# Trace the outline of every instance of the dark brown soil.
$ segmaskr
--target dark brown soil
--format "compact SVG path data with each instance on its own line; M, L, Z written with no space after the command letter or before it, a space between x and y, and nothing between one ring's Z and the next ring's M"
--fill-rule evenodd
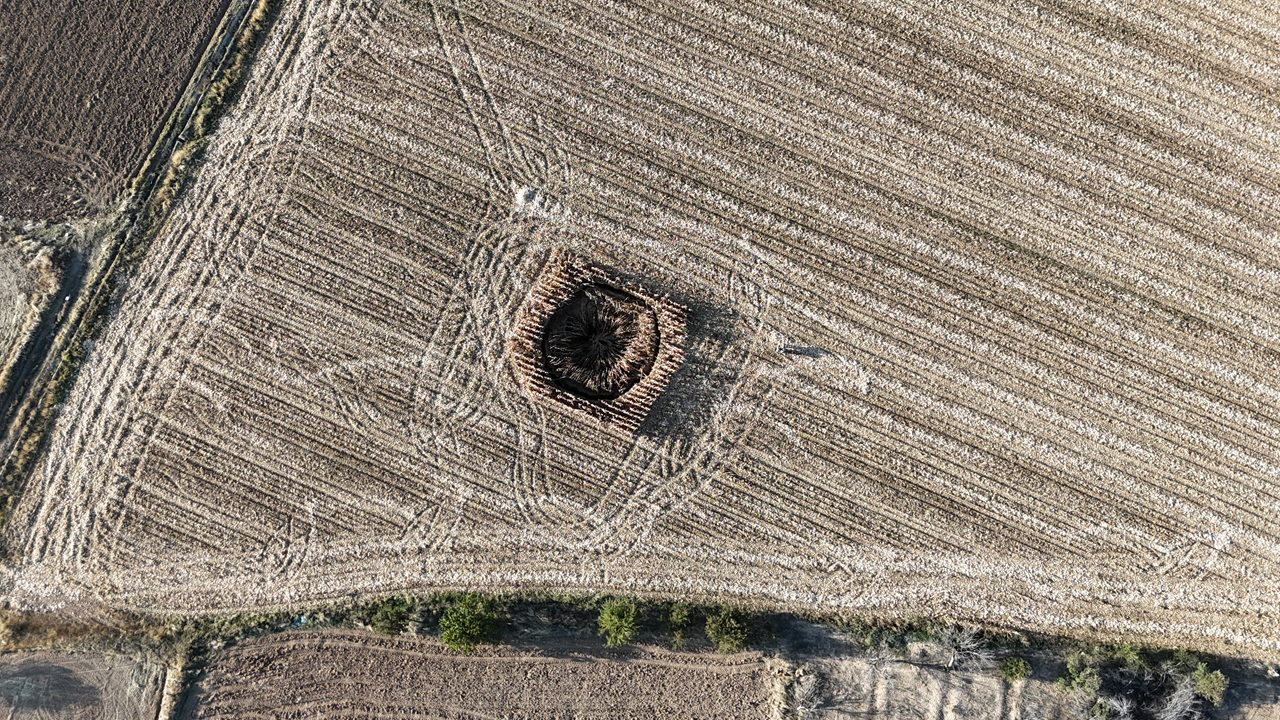
M0 216L22 220L60 220L93 214L117 198L143 159L203 50L226 5L225 0L50 0L38 3L0 0L0 109Z

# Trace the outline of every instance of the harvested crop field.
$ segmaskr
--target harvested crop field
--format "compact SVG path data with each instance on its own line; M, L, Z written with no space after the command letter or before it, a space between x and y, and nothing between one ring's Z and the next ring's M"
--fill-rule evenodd
M161 667L115 655L91 653L67 654L41 651L0 654L0 711L11 720L39 719L44 720L152 720L159 710L164 673Z
M61 220L95 214L122 192L132 173L140 166L187 81L226 6L226 1L180 0L162 3L139 0L52 0L36 3L2 0L0 8L0 136L0 216L22 220Z
M448 654L439 642L408 638L387 638L359 632L285 633L240 644L217 655L189 695L179 718L322 717L367 718L427 717L580 718L686 718L747 720L767 718L779 682L757 654L728 657L635 650L605 654L564 648L557 652L488 647L473 655Z
M469 0L454 4L319 1L286 3L240 98L79 376L44 461L6 532L22 564L12 572L12 596L30 604L83 595L138 609L203 612L408 589L541 587L726 598L769 605L891 615L932 614L1066 634L1117 636L1270 655L1280 654L1280 465L1279 155L1280 15L1261 4L1038 2L688 3ZM520 328L551 310L538 290L566 255L669 305L685 336L626 367L644 367L666 349L683 357L633 433L618 413L585 411L518 361Z

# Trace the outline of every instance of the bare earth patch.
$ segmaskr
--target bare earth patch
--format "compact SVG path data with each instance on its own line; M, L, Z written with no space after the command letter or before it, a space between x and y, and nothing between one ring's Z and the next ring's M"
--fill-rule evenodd
M0 655L0 715L11 720L153 720L159 709L163 671L159 666L141 663L120 656L90 653L19 652Z
M440 643L427 639L382 637L363 632L334 631L317 633L287 633L236 645L215 658L183 708L182 718L320 717L375 718L457 717L650 719L765 720L777 685L772 673L756 653L730 657L631 649L625 652L604 654L595 647L561 648L555 652L486 647L471 655L448 654Z
M768 605L886 615L941 615L1058 633L1136 639L1257 654L1280 655L1280 273L1280 102L1275 10L1206 4L1191 13L1175 2L789 2L643 2L310 0L285 3L237 106L225 116L200 174L173 212L79 376L42 464L5 532L19 563L6 577L9 597L32 606L82 597L149 611L208 612L411 589L532 587L719 598ZM596 422L522 384L508 342L547 260L562 250L687 309L684 360L635 431Z

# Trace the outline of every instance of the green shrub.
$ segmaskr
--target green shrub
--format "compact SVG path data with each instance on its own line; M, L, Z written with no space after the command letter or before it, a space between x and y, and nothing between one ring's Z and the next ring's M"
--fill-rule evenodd
M1131 670L1144 670L1148 669L1148 665L1140 648L1129 644L1126 644L1112 648L1110 656L1124 667Z
M1021 680L1028 677L1032 674L1032 668L1029 662L1025 658L1013 656L1005 658L1000 662L998 668L1000 673L1005 680L1011 683Z
M1210 672L1205 663L1199 663L1191 675L1191 679L1196 693L1216 706L1221 705L1222 700L1229 683L1229 681L1221 671Z
M475 594L468 594L448 607L441 618L439 624L442 642L451 650L469 654L477 644L489 638L493 630L497 617L489 602Z
M690 622L690 610L688 606L682 603L673 603L670 607L667 616L667 621L672 637L673 648L678 649L684 647L685 643L684 633Z
M1086 697L1095 697L1101 689L1101 676L1093 665L1091 658L1083 653L1075 653L1068 657L1066 674L1058 680L1059 686L1065 690L1072 691L1078 691Z
M1196 670L1199 663L1198 657L1193 653L1186 650L1180 649L1173 652L1168 665L1175 672L1185 675L1190 675Z
M384 599L371 606L367 612L368 624L377 632L388 635L398 635L406 629L410 618L413 604L408 597L398 596Z
M720 612L707 618L705 629L706 636L720 652L727 654L738 652L744 649L746 645L747 631L746 625L740 614L729 608L722 608Z
M605 643L607 647L614 648L633 642L637 635L636 622L637 609L635 603L629 600L609 598L603 605L598 618L599 634L605 636Z

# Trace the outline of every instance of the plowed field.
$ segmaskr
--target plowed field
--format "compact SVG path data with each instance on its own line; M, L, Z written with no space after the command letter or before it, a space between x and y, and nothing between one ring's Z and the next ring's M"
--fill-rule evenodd
M405 638L392 640L354 631L279 635L237 645L215 658L187 701L180 718L323 717L364 718L593 718L766 720L779 683L758 655L748 654L734 657L631 651L612 657L571 652L521 651L509 648L486 648L471 657L447 653L438 642Z
M287 3L240 100L85 367L8 534L23 559L14 591L86 593L132 608L205 611L410 588L530 586L732 598L798 608L949 616L1071 634L1099 634L1280 653L1280 207L1280 13L1263 3L945 2L629 2L468 0L448 3L315 1ZM687 308L685 360L634 435L528 390L510 357L514 320L554 252L569 252Z
M174 105L226 5L226 0L179 0L163 3L140 0L44 0L35 3L18 0L0 0L0 155L0 216L22 220L60 220L93 214L120 193L149 150L170 108Z

